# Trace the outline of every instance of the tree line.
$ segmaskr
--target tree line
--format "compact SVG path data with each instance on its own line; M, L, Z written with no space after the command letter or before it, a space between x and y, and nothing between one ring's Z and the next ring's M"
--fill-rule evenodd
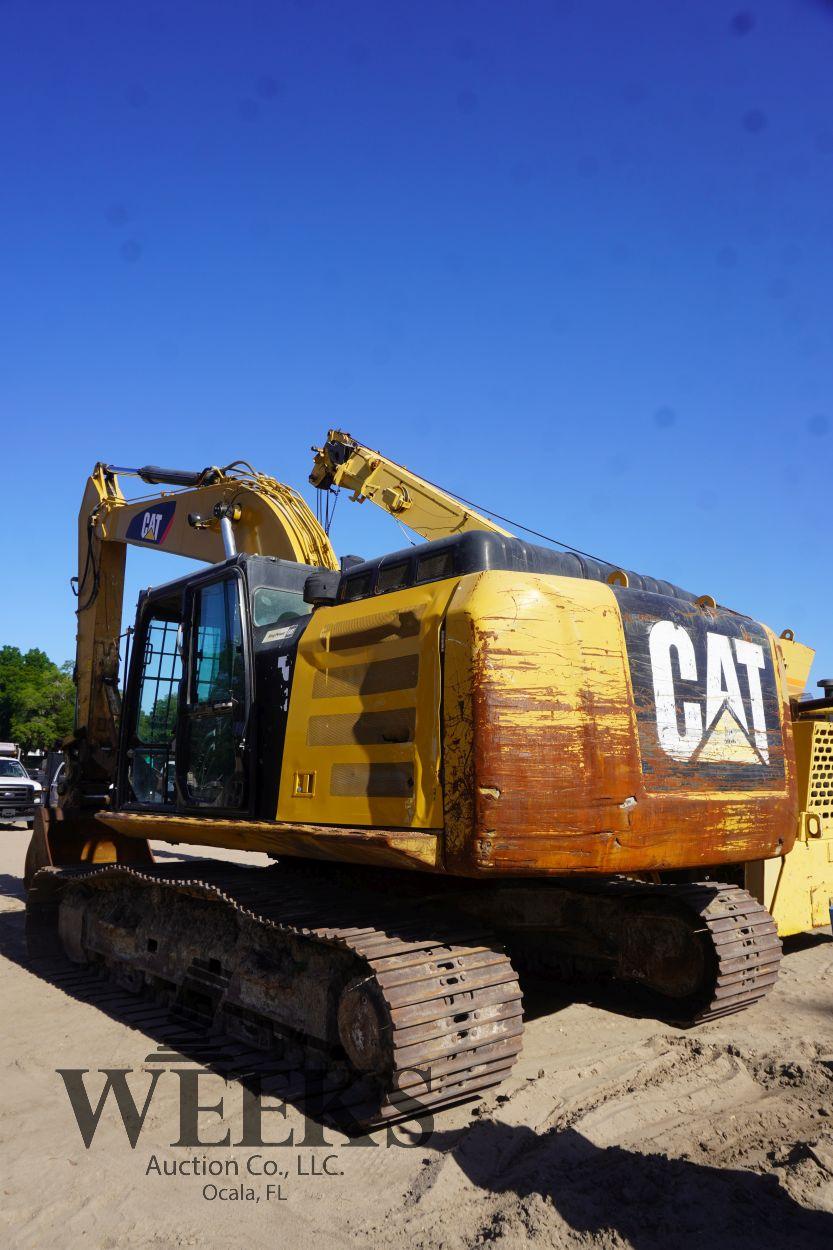
M0 740L17 742L24 751L40 748L49 749L73 731L75 691L71 661L58 666L41 650L36 648L23 652L17 647L7 645L0 648Z

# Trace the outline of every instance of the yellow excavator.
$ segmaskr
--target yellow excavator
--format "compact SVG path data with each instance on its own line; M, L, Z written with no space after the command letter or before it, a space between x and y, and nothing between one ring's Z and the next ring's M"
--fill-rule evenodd
M314 1051L353 1122L363 1128L474 1096L504 1080L520 1051L523 1020L518 970L611 977L635 984L661 1014L686 1025L739 1011L764 996L777 977L782 935L827 923L833 884L833 690L814 700L804 694L813 651L702 595L580 553L526 542L468 504L337 430L316 451L310 480L322 493L342 489L375 503L427 541L372 560L337 559L324 528L296 492L242 462L195 472L96 465L79 515L77 716L59 808L39 815L27 859L27 930L31 952L102 966L123 986L186 1008L203 1023L268 1050L292 1037ZM130 544L202 559L207 569L142 593L122 693L118 690L124 561ZM266 869L220 861L155 864L149 840L267 852L277 863ZM120 473L166 489L128 502L119 488Z

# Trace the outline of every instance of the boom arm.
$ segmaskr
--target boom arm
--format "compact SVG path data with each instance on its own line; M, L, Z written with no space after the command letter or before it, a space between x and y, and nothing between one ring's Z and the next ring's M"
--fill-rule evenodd
M397 464L379 452L365 447L342 431L330 430L324 446L316 451L310 482L321 490L337 485L353 491L353 500L359 502L369 499L426 539L436 539L470 530L485 530L509 536L509 532L440 488Z

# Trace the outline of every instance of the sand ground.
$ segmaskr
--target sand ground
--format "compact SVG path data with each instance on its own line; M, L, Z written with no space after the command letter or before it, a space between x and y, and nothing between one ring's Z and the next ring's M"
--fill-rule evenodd
M132 1149L111 1093L89 1148L85 1148L59 1070L83 1069L93 1108L102 1089L101 1069L130 1069L129 1085L141 1107L149 1087L157 1041L38 978L26 968L21 874L28 835L0 828L1 1103L0 1108L0 1236L12 1247L288 1247L313 1250L383 1244L456 1250L479 1245L764 1250L789 1244L805 1250L833 1246L833 947L829 932L790 944L778 984L764 1005L691 1032L540 992L531 1002L524 1051L509 1083L486 1100L440 1114L428 1143L392 1145L382 1135L358 1147L328 1128L325 1145L304 1144L304 1115L291 1105L265 1127L276 1141L294 1134L292 1144L254 1149L243 1145L241 1088L211 1073L200 1079L203 1104L223 1102L223 1114L201 1113L203 1141L230 1132L229 1145L178 1148L180 1079L174 1066L162 1065L137 1144ZM232 1176L157 1175L155 1163L228 1162ZM220 1196L238 1186L253 1192L243 1199Z

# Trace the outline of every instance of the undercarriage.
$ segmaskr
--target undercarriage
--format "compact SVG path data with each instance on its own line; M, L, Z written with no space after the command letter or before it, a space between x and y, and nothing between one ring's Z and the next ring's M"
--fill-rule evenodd
M285 860L267 870L210 860L149 867L123 865L41 870L34 879L26 907L29 953L101 967L121 986L185 1012L207 1032L220 1030L267 1054L288 1038L302 1042L339 1092L340 1112L359 1131L481 1095L507 1078L522 1046L523 1008L519 974L605 976L642 985L654 996L659 1013L686 1026L739 1011L763 997L777 978L781 947L767 911L738 886L711 882L656 885L625 880L481 883Z

